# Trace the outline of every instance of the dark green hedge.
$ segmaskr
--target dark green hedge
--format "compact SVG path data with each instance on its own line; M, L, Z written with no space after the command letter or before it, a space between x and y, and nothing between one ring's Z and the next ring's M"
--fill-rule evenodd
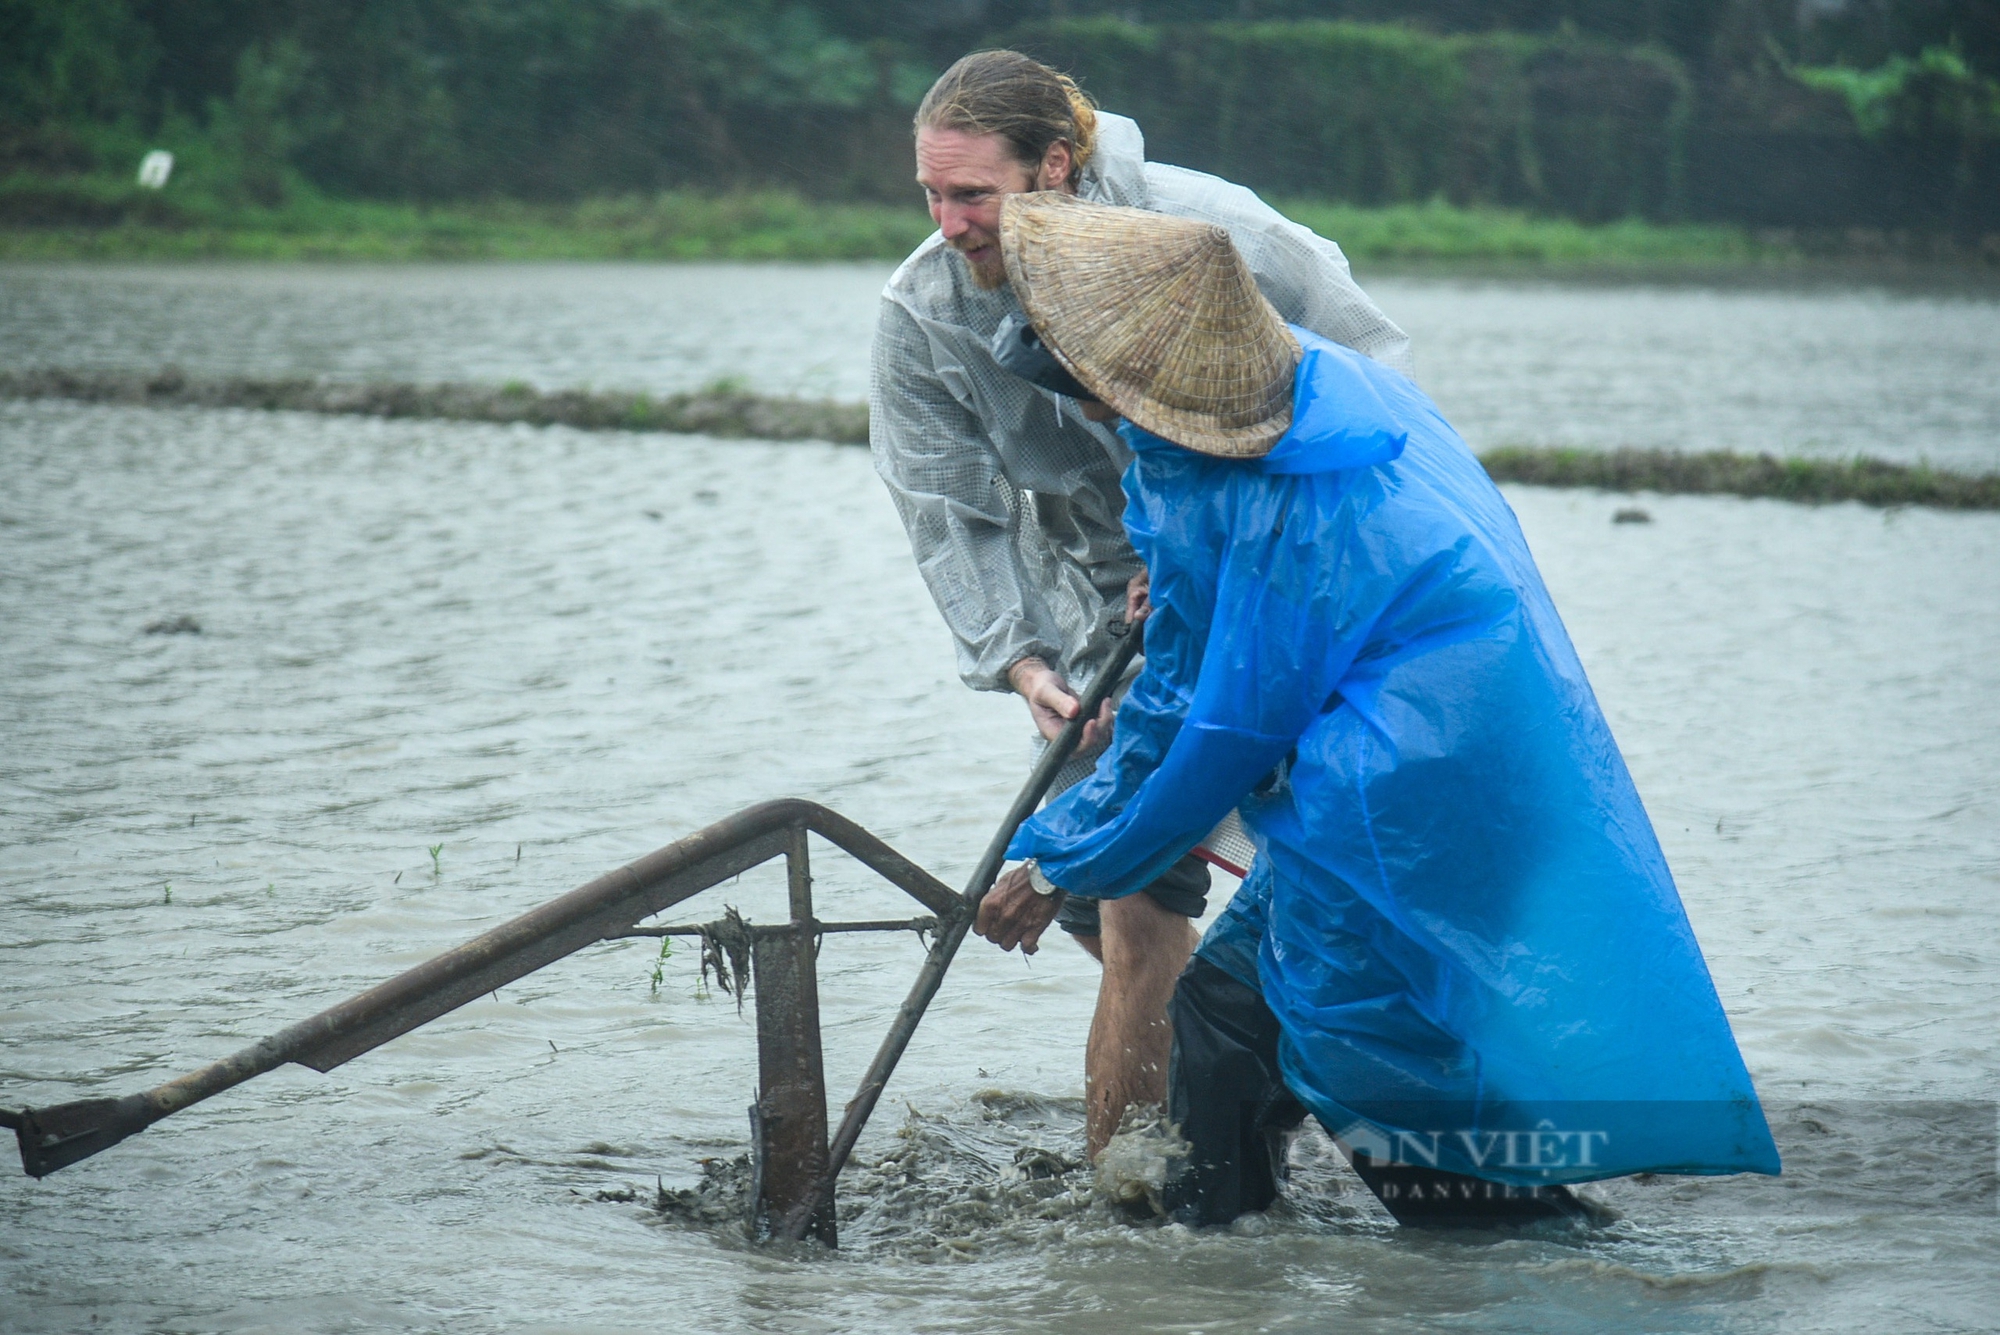
M1037 25L1005 35L1010 42L1078 75L1105 106L1137 117L1157 157L1251 181L1267 192L1377 204L1431 198L1543 208L1593 220L1629 216L1675 217L1682 211L1683 145L1693 106L1692 85L1680 62L1664 51L1618 47L1573 36L1533 37L1510 34L1438 36L1390 25L1325 22L1142 27L1113 19Z
M1767 227L1912 229L1975 239L2000 230L2000 85L1945 47L1868 72L1788 67L1773 53L1764 65L1744 70L1694 69L1663 47L1621 45L1575 32L1438 34L1398 25L1324 21L1142 25L1113 17L1030 24L995 37L1070 71L1106 106L1140 120L1153 158L1216 172L1273 195L1377 205L1442 198L1459 205L1496 205L1585 220L1728 221Z
M0 176L19 221L102 226L106 193L72 188L79 177L126 184L147 147L176 153L175 196L206 195L212 205L275 207L306 197L413 201L532 200L780 187L814 197L912 200L909 112L945 62L980 42L1016 44L1075 72L1104 105L1140 119L1155 158L1216 171L1272 195L1374 205L1444 200L1586 219L1719 220L1774 227L1916 229L1973 238L2000 230L2000 85L1966 13L1895 39L1907 53L1848 58L1882 44L1817 50L1807 38L1821 23L1787 33L1770 0L1701 0L1703 19L1667 22L1656 0L1523 0L1498 7L1434 0L1395 24L1311 16L1389 13L1391 0L1255 0L1232 12L1285 15L1281 21L1181 21L1227 9L1222 0L1069 0L1069 21L1017 22L1049 1L845 0L0 0ZM67 182L39 195L22 177ZM1475 21L1536 31L1465 31ZM1887 0L1899 15L1919 0Z

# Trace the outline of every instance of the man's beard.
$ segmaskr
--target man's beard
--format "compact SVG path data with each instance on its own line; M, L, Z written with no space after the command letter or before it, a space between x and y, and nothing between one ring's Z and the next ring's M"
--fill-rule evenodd
M967 266L973 281L979 289L991 291L1007 286L1008 277L997 239L981 243L991 247L991 258L983 261L976 261L966 254L966 250L954 243L952 248L957 250Z

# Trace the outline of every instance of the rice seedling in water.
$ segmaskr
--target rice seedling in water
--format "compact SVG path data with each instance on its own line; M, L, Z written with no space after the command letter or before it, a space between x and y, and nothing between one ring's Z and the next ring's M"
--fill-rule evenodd
M651 977L651 995L657 995L664 979L664 964L672 956L672 938L662 936L660 950L654 962Z
M428 846L428 852L433 864L433 874L435 879L441 874L440 857L443 843Z

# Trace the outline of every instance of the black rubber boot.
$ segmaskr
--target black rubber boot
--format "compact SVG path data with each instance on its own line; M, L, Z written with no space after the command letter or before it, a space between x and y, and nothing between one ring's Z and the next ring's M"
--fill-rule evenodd
M1284 1085L1278 1059L1279 1025L1260 994L1197 955L1181 975L1168 1010L1175 1030L1169 1073L1169 1117L1192 1148L1165 1184L1164 1202L1169 1218L1195 1227L1225 1225L1243 1213L1269 1209L1282 1188L1289 1135L1302 1123L1307 1111ZM1363 1151L1347 1154L1357 1174L1400 1225L1421 1227L1488 1228L1557 1219L1589 1220L1587 1208L1563 1186L1513 1187L1427 1167L1377 1162Z
M1169 1115L1192 1150L1167 1181L1164 1201L1169 1217L1194 1227L1227 1224L1242 1213L1267 1209L1280 1193L1289 1135L1307 1114L1286 1088L1278 1068L1278 1023L1259 993L1197 956L1181 975L1169 1007L1174 1036L1169 1072Z

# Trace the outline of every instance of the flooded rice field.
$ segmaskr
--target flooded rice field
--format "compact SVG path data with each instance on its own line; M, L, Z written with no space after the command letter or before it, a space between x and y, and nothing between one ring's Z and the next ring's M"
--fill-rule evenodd
M725 380L765 393L858 400L866 398L867 347L886 264L788 266L615 264L269 266L221 265L0 266L0 348L13 366L150 371L169 364L204 375L304 375L368 381L449 381L671 393ZM1818 281L1709 287L1363 277L1372 296L1415 337L1420 379L1474 446L1564 445L1875 457L1979 472L2000 468L2000 288L1840 286Z
M1620 1217L1593 1231L1448 1237L1396 1231L1318 1137L1302 1139L1282 1208L1214 1234L1133 1222L1079 1170L1081 1063L1096 967L1064 941L1028 961L969 943L842 1181L843 1250L829 1257L753 1247L728 1209L755 1081L752 1023L701 983L692 948L599 945L324 1076L287 1066L40 1183L0 1170L0 1329L11 1331L1297 1331L1966 1331L1991 1329L2000 1291L1994 1150L2000 998L2000 515L1646 496L1651 523L1611 523L1631 497L1509 489L1653 815L1787 1160L1781 1179L1612 1181L1594 1190ZM12 1107L134 1091L213 1059L755 800L797 794L833 805L952 883L962 879L1023 776L1029 748L1018 704L967 692L864 450L557 429L0 401L0 1101ZM880 266L767 269L520 268L0 270L0 357L10 363L681 388L734 374L765 390L858 395ZM1398 280L1372 288L1417 335L1424 376L1477 437L1883 454L2000 468L1999 306L1888 292L1591 288ZM921 959L908 935L829 937L819 961L830 1088L846 1098ZM823 917L903 916L901 895L827 849L814 862ZM675 920L783 917L782 874L768 867L675 910Z

